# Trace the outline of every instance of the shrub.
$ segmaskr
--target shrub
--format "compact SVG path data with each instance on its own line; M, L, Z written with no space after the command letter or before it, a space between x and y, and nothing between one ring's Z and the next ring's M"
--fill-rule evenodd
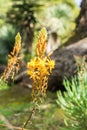
M87 77L86 64L84 60L83 61L82 63L81 63L77 61L79 63L80 63L78 67L79 68L78 71L78 75L73 77L71 82L66 79L65 78L63 82L66 90L67 91L62 94L62 92L60 91L57 92L57 98L58 96L57 102L62 109L63 109L65 117L65 125L67 126L60 128L63 130L87 130ZM82 59L84 59L83 57Z

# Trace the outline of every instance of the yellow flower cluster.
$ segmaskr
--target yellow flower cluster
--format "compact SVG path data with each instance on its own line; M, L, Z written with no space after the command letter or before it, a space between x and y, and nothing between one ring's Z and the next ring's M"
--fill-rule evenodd
M18 33L15 39L15 44L13 50L8 56L8 65L4 72L2 78L3 76L4 81L8 81L8 79L10 76L13 80L14 78L14 74L18 72L19 68L19 59L21 58L20 54L21 46L21 37L19 33Z
M41 30L38 38L38 43L36 47L36 53L37 57L33 58L32 58L30 62L29 61L27 67L28 69L28 73L33 80L32 89L32 96L34 100L37 98L38 98L43 95L45 96L46 94L47 86L48 76L49 76L51 72L54 67L55 63L53 59L52 61L50 58L50 55L48 56L45 55L46 48L47 32L45 28L41 28L43 29Z

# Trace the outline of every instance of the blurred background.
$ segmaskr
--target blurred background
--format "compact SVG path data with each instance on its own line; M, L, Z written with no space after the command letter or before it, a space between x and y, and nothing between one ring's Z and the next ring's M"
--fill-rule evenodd
M37 42L37 34L39 30L43 27L46 27L48 32L47 52L47 53L59 47L64 45L69 38L73 35L74 30L76 26L75 20L79 14L80 10L80 6L81 0L37 0L39 1L31 0L0 0L0 64L6 64L7 62L7 57L8 53L12 50L14 44L15 36L19 31L22 37L22 43L24 56L24 60L27 61L33 56L35 55L35 46Z

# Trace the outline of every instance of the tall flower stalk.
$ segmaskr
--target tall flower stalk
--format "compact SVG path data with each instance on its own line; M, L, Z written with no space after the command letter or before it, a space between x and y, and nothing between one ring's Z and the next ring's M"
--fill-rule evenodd
M46 96L46 92L47 88L48 78L51 73L53 68L54 68L55 64L54 60L51 60L50 55L52 54L48 54L46 57L46 46L47 36L47 32L45 28L42 28L42 29L39 34L38 41L36 48L36 57L32 58L30 62L28 62L27 66L28 70L27 72L32 80L33 80L32 87L32 98L35 104L34 108L32 109L31 113L28 118L28 119L25 123L23 127L24 129L30 120L33 114L33 112L34 114L37 108L37 105L39 105L38 103Z
M0 81L4 80L2 81L7 82L8 82L9 78L12 78L14 81L14 77L15 73L17 73L20 67L19 62L21 58L20 52L21 50L21 37L19 33L18 33L15 38L15 42L14 47L12 51L8 56L8 64L4 71L3 75L1 76Z

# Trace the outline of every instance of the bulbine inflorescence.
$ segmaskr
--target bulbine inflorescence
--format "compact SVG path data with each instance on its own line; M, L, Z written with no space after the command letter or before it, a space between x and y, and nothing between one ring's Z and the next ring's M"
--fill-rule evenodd
M6 82L7 82L9 78L12 78L14 81L14 77L15 73L17 73L20 67L19 62L21 58L20 52L21 50L21 37L19 33L18 33L15 38L15 42L14 47L12 51L8 56L8 64L5 70L4 71L4 72L1 78L2 79Z
M38 41L36 48L36 57L32 58L30 62L28 62L27 66L28 70L29 71L27 71L30 76L31 79L33 79L32 90L32 94L33 100L35 100L40 97L45 96L46 94L47 87L48 77L52 71L53 67L54 69L55 64L54 60L51 60L50 55L49 53L46 57L46 46L47 36L47 32L45 28L42 28L42 29L39 34Z

